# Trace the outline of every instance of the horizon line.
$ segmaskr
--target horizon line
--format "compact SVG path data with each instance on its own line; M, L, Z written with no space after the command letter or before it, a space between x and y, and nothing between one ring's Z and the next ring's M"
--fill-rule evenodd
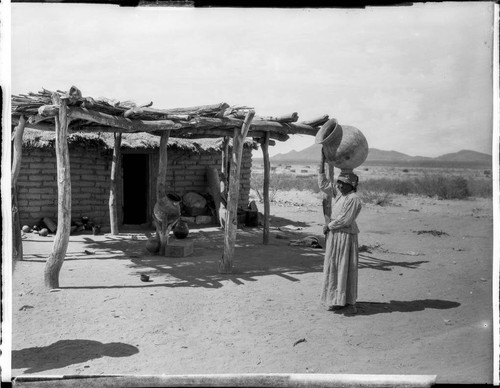
M420 157L433 159L436 158L446 155L458 153L464 151L470 151L485 155L492 157L492 153L487 153L471 149L461 149L457 151L449 152L441 154L437 156L412 155L404 153L404 152L393 150L386 150L378 148L372 147L374 148L369 148L371 149L386 152L395 152L411 157ZM271 158L280 155L286 155L291 152L295 151L296 152L300 152L305 150L310 147L307 147L303 149L298 151L294 149L285 153L278 153L272 156L269 157ZM256 157L256 159L263 159L263 156L258 156L260 157Z

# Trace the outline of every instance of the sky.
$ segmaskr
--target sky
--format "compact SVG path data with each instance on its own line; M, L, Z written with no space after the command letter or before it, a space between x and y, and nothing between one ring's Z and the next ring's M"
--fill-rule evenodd
M366 137L370 147L432 157L465 149L491 154L493 127L493 2L449 3L445 2L393 7L371 7L364 9L325 9L245 8L177 9L126 8L110 5L35 3L12 3L11 8L11 93L16 94L48 90L67 90L75 84L85 96L135 101L138 105L153 102L153 107L161 109L221 103L249 106L255 109L257 116L277 116L298 112L300 122L327 114L342 124L358 127ZM300 135L269 148L270 155L303 149L314 144L314 136Z

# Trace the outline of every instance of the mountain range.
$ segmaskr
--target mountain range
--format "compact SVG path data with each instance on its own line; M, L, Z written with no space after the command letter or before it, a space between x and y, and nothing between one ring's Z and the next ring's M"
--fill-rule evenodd
M491 164L492 156L487 154L469 150L462 150L457 152L444 154L437 157L411 156L397 151L387 151L374 148L370 148L367 159L365 163L376 162L391 162L395 163L400 162L406 163L411 162L449 162L472 163ZM317 144L313 144L312 146L300 151L293 150L287 153L281 154L277 154L269 159L273 162L306 162L310 163L318 162L321 149L321 145Z

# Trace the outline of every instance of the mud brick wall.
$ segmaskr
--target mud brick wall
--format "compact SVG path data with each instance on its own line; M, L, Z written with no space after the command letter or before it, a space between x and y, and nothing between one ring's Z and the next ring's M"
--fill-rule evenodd
M108 207L112 151L101 146L97 147L70 146L70 161L72 192L72 219L79 220L83 215L102 225L109 225L109 211ZM49 148L23 148L21 171L18 180L18 202L21 224L32 226L43 217L48 217L57 222L57 177L55 149ZM193 153L175 149L168 149L168 171L167 180L171 191L183 196L187 191L208 192L208 183L206 173L207 167L214 167L220 171L222 155L220 151ZM239 206L244 208L248 206L252 157L252 148L244 147L241 171ZM156 177L158 169L158 150L122 150L122 152L146 153L150 154L150 203L154 204L156 197ZM119 220L123 219L121 204L122 200L121 181L118 181L118 204Z
M201 193L209 193L208 182L206 172L208 168L215 168L219 171L221 170L222 156L221 152L204 152L197 154L183 152L179 150L169 150L168 157L168 162L169 168L167 172L167 179L168 191L175 193L181 196L190 191L195 191ZM250 188L250 180L252 161L252 149L246 146L243 151L242 161L240 175L239 206L245 209L248 205ZM153 203L156 201L156 178L158 170L158 155L156 152L151 159L151 163L152 177L151 178Z
M83 216L87 216L98 223L109 224L108 202L109 196L110 152L101 148L70 147L70 163L72 198L72 219L78 220ZM21 168L18 180L18 201L21 224L31 226L43 217L48 217L57 223L57 175L55 150L48 148L36 148L23 151Z

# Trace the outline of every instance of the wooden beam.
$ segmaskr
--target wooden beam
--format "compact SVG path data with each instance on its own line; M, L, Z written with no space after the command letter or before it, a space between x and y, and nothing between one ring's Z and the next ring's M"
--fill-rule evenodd
M65 257L69 240L71 225L71 182L69 153L67 141L69 119L67 103L66 99L61 99L56 92L53 96L53 104L60 104L59 115L55 118L56 134L57 185L58 189L58 217L57 230L51 254L47 260L44 273L44 278L45 286L50 289L59 288L59 273Z
M71 111L76 113L72 117L100 124L101 126L74 125L69 129L70 133L77 132L105 132L112 133L120 131L124 133L151 132L160 132L171 129L171 137L182 138L199 138L233 136L234 128L240 128L243 123L240 119L218 118L199 118L195 120L175 122L170 120L150 121L132 120L121 117L108 115L103 113L94 112L87 114L84 109L72 107ZM289 139L289 134L303 134L315 136L318 129L299 123L283 123L268 121L254 121L248 132L247 137L264 138L266 132L270 132L270 139L285 141ZM39 122L50 118L38 116L31 116L33 123L27 123L26 127L40 130L53 131L53 126ZM12 122L15 123L15 117Z
M271 117L263 117L262 120L279 122L281 123L285 123L294 122L298 121L298 116L297 112L293 112L293 113L277 117L269 116Z
M270 213L270 200L269 196L270 174L270 162L268 150L269 142L269 133L267 133L261 144L262 152L263 152L264 172L263 193L264 199L264 217L263 240L263 244L266 245L269 243Z
M233 260L236 237L237 225L237 211L239 195L240 178L241 162L244 140L248 133L249 128L255 113L252 109L247 114L241 129L234 129L231 163L231 169L229 181L229 190L227 212L225 226L224 251L222 258L219 262L219 273L231 273Z
M59 106L57 105L43 105L38 108L38 115L42 116L43 117L54 117L58 115L59 113Z
M254 120L252 124L250 131L268 131L272 133L279 132L284 133L288 135L293 134L302 134L306 135L315 136L318 130L319 129L302 123L281 123L272 121L258 120Z
M124 112L123 115L126 118L131 117L135 115L138 115L143 114L143 110L153 105L153 102L151 102L145 105L133 107Z
M301 122L301 124L304 124L313 127L321 126L329 120L329 116L328 115L324 115L322 116L321 116L311 120Z
M23 249L21 229L18 203L17 188L17 182L21 167L22 157L22 141L26 120L24 116L20 116L19 123L15 129L13 142L12 157L11 193L12 197L12 204L11 208L12 214L13 249L12 254L13 259L19 261L23 259Z
M103 125L115 128L120 128L128 130L148 132L153 131L173 129L179 128L182 126L170 120L158 120L152 121L132 120L122 117L114 116L98 112L76 107L69 108L70 119L78 119L90 121Z
M181 108L160 109L150 108L144 108L143 111L144 114L165 115L190 115L192 116L218 112L226 110L230 106L226 103L218 103L220 104L205 105L189 107Z
M113 156L111 168L110 191L109 200L109 204L110 226L112 235L119 235L117 200L117 195L118 187L117 183L120 170L121 160L121 144L122 134L118 132L114 134L114 143Z
M182 123L184 129L188 127L191 129L190 133L200 133L204 130L211 132L225 128L229 128L231 132L236 128L241 128L244 122L240 119L227 117L221 118L215 118L199 117L192 120L188 123ZM257 134L261 134L265 132L270 132L270 137L281 141L285 141L289 139L286 124L282 124L278 122L268 121L263 120L259 121L255 120L250 127L248 132L248 136L253 137L261 137Z

